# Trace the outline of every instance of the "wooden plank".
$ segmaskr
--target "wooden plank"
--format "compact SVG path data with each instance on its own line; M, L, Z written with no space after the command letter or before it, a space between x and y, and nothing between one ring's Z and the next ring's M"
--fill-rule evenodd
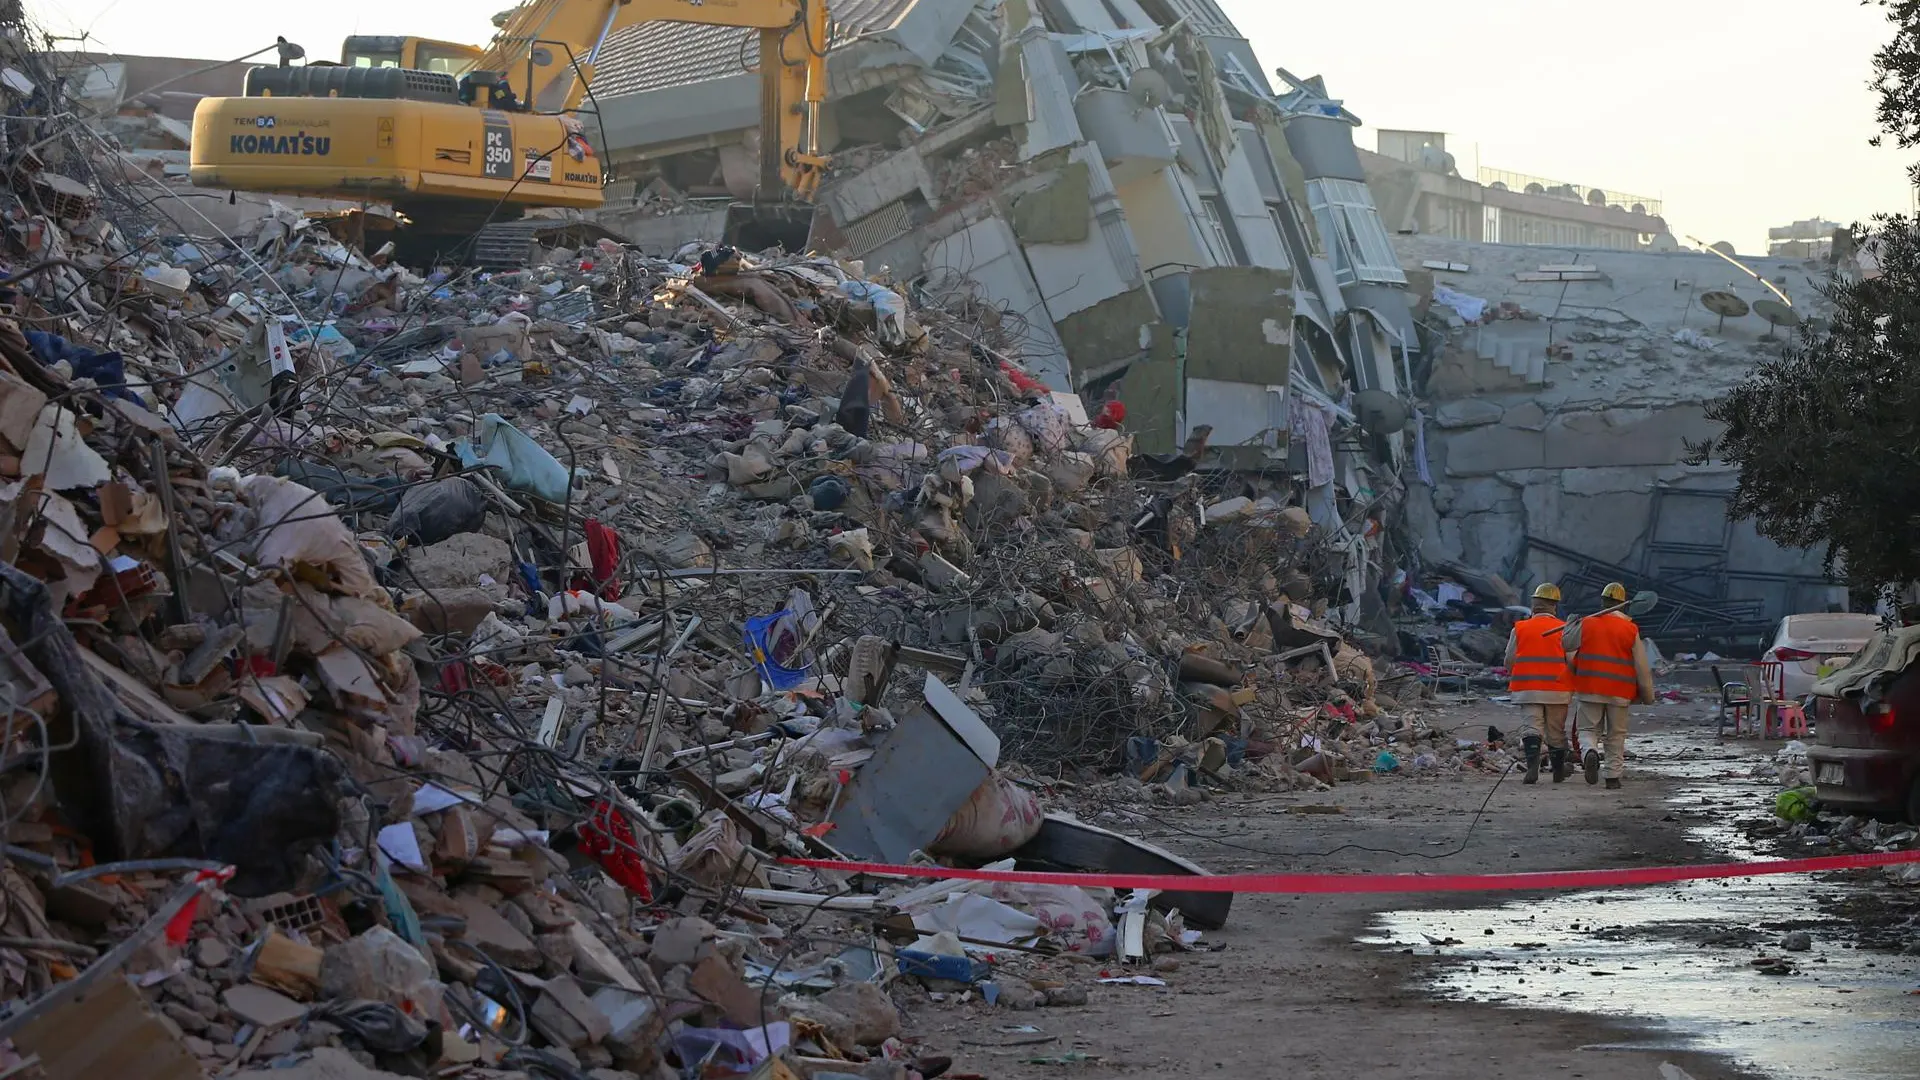
M14 1044L25 1053L38 1056L45 1080L92 1080L109 1077L140 1077L146 1080L200 1080L203 1074L198 1062L150 1010L145 1000L124 977L113 975L70 1001L25 1024L13 1037Z
M173 724L199 727L201 722L176 709L156 694L142 682L83 646L75 646L87 667L106 681L123 704L151 723Z

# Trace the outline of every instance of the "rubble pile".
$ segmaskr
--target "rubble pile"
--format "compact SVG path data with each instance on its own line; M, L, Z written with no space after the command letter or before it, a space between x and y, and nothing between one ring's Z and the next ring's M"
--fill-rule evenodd
M1401 768L1391 742L1415 769L1505 766L1505 758L1424 723L1419 682L1324 621L1344 565L1285 485L1207 468L1204 438L1167 458L1135 454L1118 411L1047 390L1022 370L1012 327L829 258L746 253L698 242L663 260L557 222L520 269L407 268L355 242L358 223L275 210L243 236L186 234L98 171L99 136L55 127L7 175L0 388L0 656L11 704L4 763L0 929L0 1065L55 1077L117 1074L102 1053L138 1055L144 1075L651 1076L684 1075L935 1076L945 1067L902 1039L900 1004L979 998L1011 1008L1084 1004L1092 957L1150 965L1223 922L1231 898L947 883L904 888L781 862L786 857L1205 873L1189 862L1051 810L1068 786L1112 776L1135 798L1185 804L1220 786L1317 787ZM59 111L0 79L12 116ZM109 1026L132 1033L106 1049L71 1034Z

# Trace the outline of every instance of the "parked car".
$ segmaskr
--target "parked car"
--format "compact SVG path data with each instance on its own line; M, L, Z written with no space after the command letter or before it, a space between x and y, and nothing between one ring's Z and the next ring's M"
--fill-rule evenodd
M1816 698L1817 739L1807 752L1819 801L1839 809L1865 814L1901 814L1907 822L1920 824L1920 662L1882 678L1872 694Z
M1799 702L1810 694L1812 685L1824 670L1832 670L1844 665L1879 629L1882 617L1872 614L1850 613L1809 613L1788 616L1782 620L1762 656L1762 660L1776 660L1782 663L1784 698Z

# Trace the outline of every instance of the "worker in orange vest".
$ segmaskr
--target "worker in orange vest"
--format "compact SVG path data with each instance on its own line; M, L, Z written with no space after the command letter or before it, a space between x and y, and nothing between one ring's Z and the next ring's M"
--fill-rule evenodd
M1537 784L1544 740L1554 783L1564 782L1570 772L1567 760L1567 721L1573 686L1568 661L1558 634L1566 624L1556 615L1562 593L1556 584L1542 583L1532 593L1532 616L1515 624L1510 635L1506 653L1511 698L1525 710L1526 726L1522 741L1526 757L1525 784Z
M1560 637L1571 665L1580 726L1592 733L1597 745L1588 747L1582 764L1588 784L1598 783L1602 762L1600 746L1604 746L1606 787L1612 790L1621 789L1630 705L1653 702L1652 668L1637 624L1623 611L1614 609L1570 624ZM1624 607L1628 600L1625 586L1617 581L1604 587L1602 600L1610 606Z

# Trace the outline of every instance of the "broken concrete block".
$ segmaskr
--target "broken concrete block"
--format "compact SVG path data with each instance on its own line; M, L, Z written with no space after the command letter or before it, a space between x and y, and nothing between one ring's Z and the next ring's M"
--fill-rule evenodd
M718 1007L728 1021L745 1029L756 1027L765 1022L766 1012L760 993L749 987L727 962L717 955L710 955L696 966L689 980L690 987L700 998Z
M504 351L516 362L525 361L530 351L528 328L517 323L507 323L488 326L469 326L461 328L458 337L464 352L475 356L485 363Z
M658 970L697 963L709 950L708 945L719 931L707 920L696 917L668 920L655 930L648 958L652 966Z
M466 919L465 939L502 965L524 971L537 970L541 962L540 952L527 935L507 921L495 908L472 896L461 897L461 906Z
M285 995L261 985L245 984L229 988L222 995L222 1000L228 1010L243 1022L267 1028L272 1028L298 1021L307 1015L308 1008Z
M25 450L30 433L33 429L37 418L46 404L46 395L10 372L0 372L0 437L17 453Z
M312 1058L285 1068L271 1068L251 1069L234 1075L234 1080L402 1080L397 1074L375 1070L362 1065L348 1051L336 1047L322 1046L312 1051Z
M616 1064L632 1070L643 1071L651 1067L656 1056L655 1045L662 1028L661 1017L657 1004L659 993L637 993L613 985L596 990L590 1001L608 1018L610 1031L603 1042L606 1049L612 1053Z
M571 976L563 975L547 981L530 1013L530 1020L535 1029L556 1045L574 1048L597 1044L606 1039L612 1031L610 1019L583 992Z
M821 1003L847 1017L850 1022L854 1042L864 1046L878 1045L900 1034L901 1021L893 1001L877 986L868 982L849 982L820 996Z
M409 553L407 557L407 569L399 577L404 583L434 590L475 587L481 584L484 576L503 582L510 580L512 561L511 548L503 541L480 533L464 533Z
M641 992L644 988L615 950L604 942L590 929L580 923L576 922L565 930L572 943L572 967L575 973L594 984L612 984L634 992Z
M403 1008L416 1008L419 1003L416 999L427 994L426 986L434 977L434 967L412 945L385 927L375 927L345 943L327 948L320 973L325 997L336 999L384 1001Z

